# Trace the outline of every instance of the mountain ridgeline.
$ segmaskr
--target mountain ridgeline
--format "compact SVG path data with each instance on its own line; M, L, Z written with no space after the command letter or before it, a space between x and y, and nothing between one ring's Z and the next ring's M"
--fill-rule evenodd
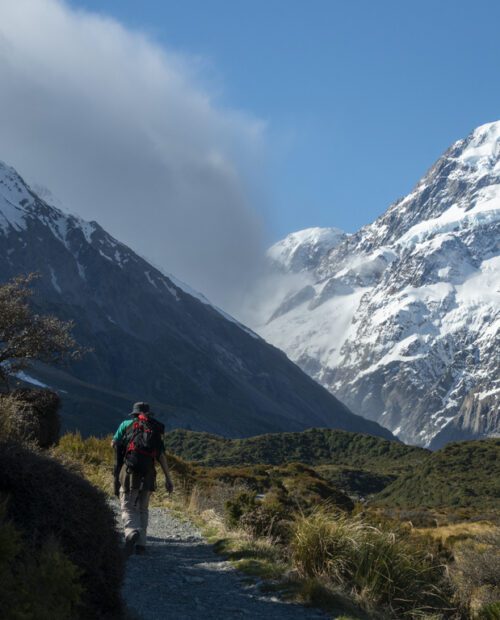
M46 202L12 168L0 163L0 282L22 273L39 272L32 301L37 311L75 322L74 336L81 345L92 349L82 360L60 369L38 365L22 378L52 387L64 395L62 415L65 428L81 430L85 434L106 434L129 412L131 403L138 400L148 400L159 415L163 415L168 427L187 427L235 437L265 432L299 430L314 426L337 428L393 438L390 432L375 423L357 416L295 365L280 351L218 309L172 276L168 277L111 236L98 225L64 213Z
M395 202L381 217L353 234L343 234L336 229L309 229L292 234L269 249L270 268L275 290L281 293L274 300L266 299L255 328L264 338L284 350L299 366L338 397L354 411L385 426L405 442L437 448L450 441L500 435L500 122L485 124L451 146L407 196Z

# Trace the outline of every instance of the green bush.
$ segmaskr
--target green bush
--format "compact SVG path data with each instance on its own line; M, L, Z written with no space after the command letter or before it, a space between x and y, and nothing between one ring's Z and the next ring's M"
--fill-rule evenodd
M347 495L333 486L323 478L313 469L298 463L294 463L282 468L276 468L273 473L278 479L286 491L287 495L287 504L296 510L307 513L319 503L327 504L332 508L350 512L354 509L354 503Z
M240 519L240 526L254 537L269 537L280 543L286 543L290 540L292 528L293 515L286 508L284 504L278 501L269 500L266 495L264 500L242 515Z
M229 527L237 527L243 515L255 509L257 505L256 494L255 492L250 492L244 491L236 494L233 498L228 500L225 505L225 518L226 522Z
M48 540L38 549L31 549L18 530L4 518L5 507L1 506L0 513L0 605L3 618L15 620L64 620L77 617L82 590L79 580L80 572L62 551L55 539Z
M239 526L255 537L271 537L281 543L288 543L291 536L292 524L296 513L308 514L320 503L326 509L334 511L344 510L351 511L355 506L348 496L333 487L311 468L299 463L294 463L281 467L267 467L261 466L245 468L224 468L210 474L229 483L245 483L251 490L238 493L226 503L225 514L226 523L231 527ZM256 492L263 492L262 499L257 499Z
M49 563L56 573L67 571L68 575L72 574L65 563L64 557L79 570L82 592L78 612L66 617L77 618L119 618L122 611L120 593L124 569L119 537L115 525L115 519L104 495L89 483L54 459L13 443L3 442L0 446L0 493L7 498L7 516L21 534L28 549L33 550L48 573L50 580L54 577L48 570ZM59 546L54 546L53 540L58 540Z
M291 546L293 562L301 575L306 578L319 577L347 592L352 592L367 609L384 609L393 617L399 618L403 613L419 611L429 613L450 606L451 588L446 578L445 569L429 551L427 546L403 532L393 532L372 526L359 518L350 518L341 514L335 516L318 509L311 515L297 518Z

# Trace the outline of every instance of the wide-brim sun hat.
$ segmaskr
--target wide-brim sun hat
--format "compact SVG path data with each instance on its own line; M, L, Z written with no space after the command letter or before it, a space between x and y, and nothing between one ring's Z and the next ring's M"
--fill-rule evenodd
M145 402L136 402L135 404L134 402L132 413L131 411L130 416L136 416L141 414L146 414L150 416L154 416L154 414L150 409L149 403Z

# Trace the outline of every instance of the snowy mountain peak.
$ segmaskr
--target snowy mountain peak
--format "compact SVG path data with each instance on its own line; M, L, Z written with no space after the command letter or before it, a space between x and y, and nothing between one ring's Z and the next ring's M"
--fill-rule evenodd
M33 203L33 197L24 183L22 179L13 168L7 166L4 162L0 161L0 231L10 227L19 230L23 229L25 225L26 205Z
M33 190L29 186L15 170L0 161L0 231L7 235L10 229L24 230L28 227L30 222L38 221L50 228L55 236L68 247L70 234L77 229L90 244L92 234L100 227L94 222L88 222L76 216L64 213L44 200ZM50 192L45 189L47 197Z
M347 236L346 233L337 228L332 227L328 228L312 227L292 233L283 239L274 244L268 251L268 256L275 265L286 271L299 272L307 269L340 243Z
M319 254L299 263L302 273L298 285L288 277L273 285L276 290L284 291L259 331L266 339L287 352L305 371L341 398L351 409L386 426L406 442L437 446L451 439L479 437L500 432L500 286L500 122L485 124L451 146L421 179L409 195L397 201L373 223L329 246L327 240ZM270 250L289 271L297 271L292 259L301 244L291 236Z
M500 121L483 125L474 130L464 142L463 149L458 159L463 164L477 171L485 174L492 171L500 173Z

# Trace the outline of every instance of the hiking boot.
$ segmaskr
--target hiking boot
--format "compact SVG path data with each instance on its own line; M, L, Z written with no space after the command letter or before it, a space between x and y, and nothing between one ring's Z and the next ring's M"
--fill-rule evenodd
M139 532L135 529L130 535L126 537L125 541L124 552L125 559L127 559L134 551L135 546L136 542L139 538Z
M136 555L146 555L147 553L146 547L143 545L136 545L135 550Z

